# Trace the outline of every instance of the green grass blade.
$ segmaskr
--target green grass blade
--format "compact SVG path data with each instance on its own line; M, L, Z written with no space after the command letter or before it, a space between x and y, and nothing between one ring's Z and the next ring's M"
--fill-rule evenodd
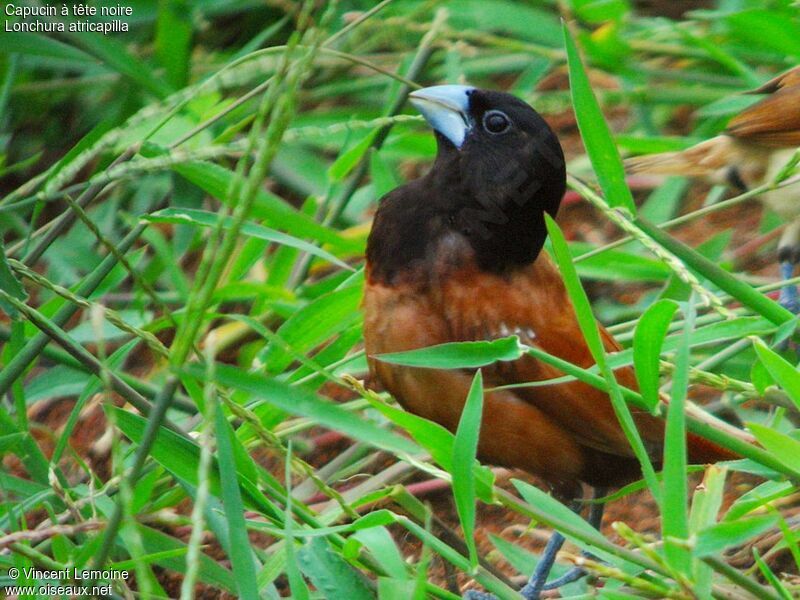
M714 524L698 532L697 537L692 549L693 555L700 558L717 554L728 548L742 544L764 532L774 526L778 519L778 515L762 515L736 521Z
M662 300L649 307L639 320L636 326L633 342L633 360L637 379L642 397L648 406L653 409L659 404L660 364L660 355L669 326L678 307L677 303L670 300Z
M229 555L240 598L258 598L257 572L260 567L251 548L244 517L244 508L237 475L237 468L234 456L233 431L223 411L219 408L216 412L216 432L221 488L221 497L229 533Z
M639 434L630 411L623 397L621 389L607 360L605 351L596 320L592 312L588 298L580 282L565 239L559 227L549 215L545 215L548 232L552 241L554 255L570 298L573 304L577 320L585 340L608 386L609 397L621 426L635 454L641 465L643 474L648 486L656 499L660 498L660 488L651 461Z
M377 359L387 363L428 368L457 369L477 368L489 365L498 361L512 361L521 357L524 351L519 342L519 338L514 336L487 341L451 342L409 351L376 355Z
M297 554L297 561L304 574L311 580L317 590L322 591L325 597L331 600L373 600L374 596L363 580L330 545L324 538L315 537L305 544Z
M800 469L800 441L766 426L754 423L748 423L747 426L760 443L781 462L795 470Z
M9 294L22 301L27 300L27 294L19 281L13 273L9 265L2 239L0 239L0 288ZM0 308L13 318L18 317L18 311L10 304L0 299Z
M685 305L684 313L685 317L681 344L678 349L670 394L670 401L667 412L664 447L664 477L662 511L662 532L665 539L665 555L672 568L687 576L691 575L692 565L692 555L678 540L682 542L688 538L689 532L687 509L688 511L687 452L685 407L688 387L690 340L695 321L694 298L692 297Z
M228 365L219 365L215 373L215 380L222 385L247 392L254 397L267 402L288 413L310 418L320 425L339 431L351 437L391 452L413 453L417 451L417 445L343 409L337 405L305 390L287 385L262 375L250 373ZM203 370L194 365L187 369L192 375L203 377Z
M156 56L166 72L166 79L173 88L180 89L186 85L189 73L192 32L192 4L184 0L168 0L158 3L158 13L155 44Z
M791 364L778 354L769 348L759 339L754 339L753 344L759 359L777 384L783 389L799 410L800 408L800 372Z
M570 32L568 25L564 22L563 27L564 42L566 48L572 98L579 129L593 167L605 196L610 206L624 208L635 214L635 203L625 180L625 174L621 158L612 137L604 116L593 92L576 44Z
M721 289L734 297L743 304L772 322L779 325L794 319L794 315L780 305L756 290L752 286L726 271L710 260L704 257L700 253L679 241L644 219L638 217L633 223L659 244L677 257L692 270L711 281Z
M460 418L453 445L452 480L454 498L465 541L469 550L470 565L473 571L478 567L478 554L474 535L476 514L476 484L473 466L476 460L483 405L483 379L480 369L474 377Z

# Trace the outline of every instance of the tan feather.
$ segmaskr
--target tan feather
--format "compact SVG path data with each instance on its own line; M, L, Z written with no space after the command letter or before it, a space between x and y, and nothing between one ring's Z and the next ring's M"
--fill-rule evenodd
M732 119L725 133L738 139L769 147L780 148L800 146L800 83L792 85L779 87L771 94L754 105L748 108Z
M658 175L674 175L700 178L714 184L725 184L729 182L729 169L736 166L738 176L749 188L759 184L765 173L771 152L763 148L743 143L727 135L722 135L703 142L683 151L663 153L630 158L625 161L625 167L629 173L642 173Z

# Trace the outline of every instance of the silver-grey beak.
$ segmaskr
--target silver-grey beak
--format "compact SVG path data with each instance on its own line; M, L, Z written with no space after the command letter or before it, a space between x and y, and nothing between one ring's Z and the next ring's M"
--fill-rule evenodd
M472 122L469 116L469 95L475 88L461 85L440 85L425 88L412 92L409 97L411 103L422 115L433 128L452 142L457 148L461 148L468 133L472 126Z

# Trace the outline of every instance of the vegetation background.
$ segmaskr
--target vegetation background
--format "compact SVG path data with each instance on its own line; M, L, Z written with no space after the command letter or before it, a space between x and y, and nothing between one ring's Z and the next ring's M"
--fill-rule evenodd
M771 300L779 286L773 245L782 223L753 200L759 189L740 196L682 179L625 179L618 155L684 148L717 132L754 98L740 94L800 62L800 17L791 0L628 1L624 0L297 2L286 0L135 0L128 34L1 34L0 39L0 357L0 586L38 582L8 576L9 569L114 567L132 575L113 585L117 597L459 598L463 587L481 587L501 598L516 598L515 583L530 572L553 526L571 539L561 569L584 547L599 557L585 564L592 576L561 591L569 598L799 598L797 505L800 479L800 392L793 316ZM549 247L565 274L580 317L588 324L593 310L627 348L588 370L562 365L565 374L608 390L622 410L625 400L665 414L669 421L664 471L613 494L602 534L547 495L530 476L478 465L474 459L476 410L466 415L457 436L399 410L388 395L365 390L366 363L361 348L363 250L371 216L380 195L424 171L436 149L423 120L406 109L405 96L418 85L462 82L512 91L539 109L558 132L567 152L571 184ZM510 340L442 348L390 359L471 369L533 351ZM687 468L683 440L686 427L706 434L745 457L727 465ZM635 363L642 393L620 389L610 374L612 366ZM709 429L706 414L716 414L749 434ZM772 184L793 184L792 165Z

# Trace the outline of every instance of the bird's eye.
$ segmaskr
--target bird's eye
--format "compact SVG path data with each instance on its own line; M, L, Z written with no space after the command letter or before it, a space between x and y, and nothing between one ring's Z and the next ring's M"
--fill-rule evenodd
M483 119L483 123L484 127L489 133L496 134L504 133L506 131L510 128L511 123L509 119L502 111L492 110L485 113Z

